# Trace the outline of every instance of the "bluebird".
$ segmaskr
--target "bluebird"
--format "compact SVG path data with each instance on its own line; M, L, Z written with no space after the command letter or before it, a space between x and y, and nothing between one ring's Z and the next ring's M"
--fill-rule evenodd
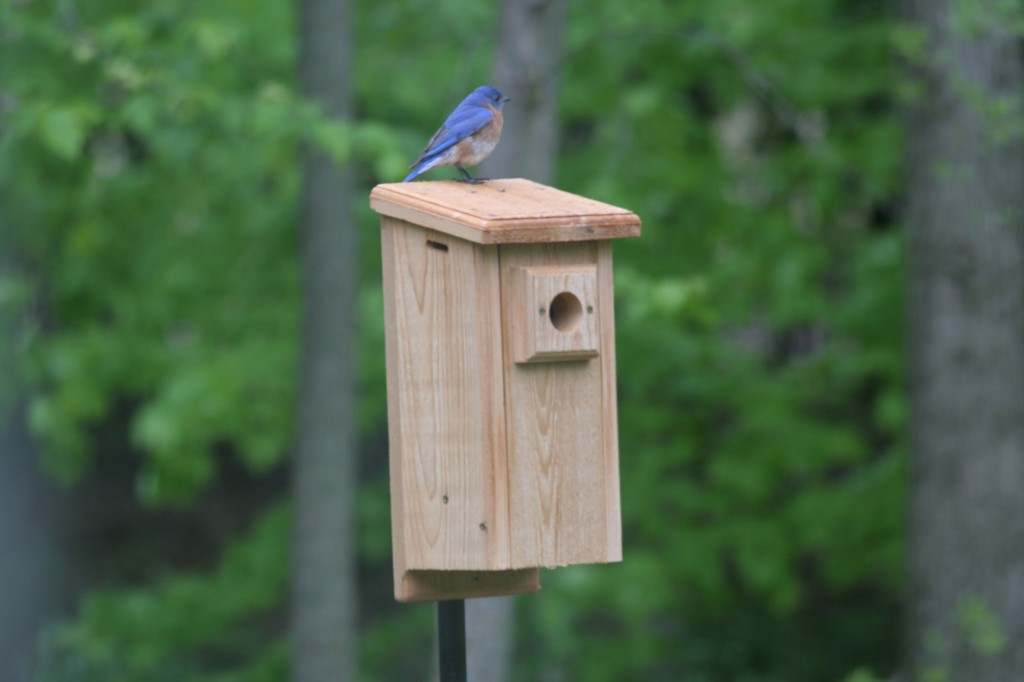
M510 99L492 86L481 86L468 95L453 111L431 139L422 153L410 166L413 170L403 182L409 182L424 172L437 166L454 165L466 182L477 183L485 181L473 177L465 170L465 166L474 166L484 160L494 150L500 138L503 125L502 105Z

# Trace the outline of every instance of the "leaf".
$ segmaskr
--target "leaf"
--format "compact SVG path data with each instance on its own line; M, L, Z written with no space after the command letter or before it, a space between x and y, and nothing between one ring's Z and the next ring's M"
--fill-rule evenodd
M39 134L46 147L57 156L67 161L74 161L80 154L89 129L98 118L97 113L90 105L73 105L71 106L56 106L42 113L38 125Z
M347 163L352 154L354 141L351 127L346 122L331 120L321 120L313 126L312 140L317 146L328 154L335 163L340 164Z
M1008 642L1005 628L999 617L983 597L976 595L963 599L959 605L960 625L967 639L976 651L988 656L997 656L1006 650Z
M212 60L221 58L234 47L238 40L237 32L228 25L214 21L200 20L193 27L196 43L203 54Z
M876 676L867 668L859 668L848 675L842 682L885 682L883 679Z

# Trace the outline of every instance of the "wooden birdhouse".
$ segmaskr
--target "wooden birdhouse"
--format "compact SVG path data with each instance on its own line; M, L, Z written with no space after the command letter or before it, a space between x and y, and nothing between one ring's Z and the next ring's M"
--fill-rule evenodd
M477 183L429 182L378 185L371 194L371 205L381 216L395 590L398 601L434 600L529 592L539 589L539 567L621 561L621 544L611 239L639 236L640 220L629 211L521 179Z

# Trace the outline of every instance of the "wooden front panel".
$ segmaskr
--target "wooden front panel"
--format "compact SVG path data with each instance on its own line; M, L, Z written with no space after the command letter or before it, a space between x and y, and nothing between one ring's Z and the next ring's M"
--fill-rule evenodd
M510 548L510 567L549 566L617 561L621 559L621 540L615 386L614 321L610 243L603 242L550 245L504 245L500 247L508 453ZM517 325L524 313L517 308L530 303L522 288L521 267L574 266L594 263L597 268L597 303L588 314L596 316L601 352L596 358L517 365L512 348Z

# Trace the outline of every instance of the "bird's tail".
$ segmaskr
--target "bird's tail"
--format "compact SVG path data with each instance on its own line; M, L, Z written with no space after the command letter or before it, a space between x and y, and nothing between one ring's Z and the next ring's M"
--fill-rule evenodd
M439 160L438 157L432 157L427 159L416 165L413 171L401 182L409 182L421 174L437 165Z

